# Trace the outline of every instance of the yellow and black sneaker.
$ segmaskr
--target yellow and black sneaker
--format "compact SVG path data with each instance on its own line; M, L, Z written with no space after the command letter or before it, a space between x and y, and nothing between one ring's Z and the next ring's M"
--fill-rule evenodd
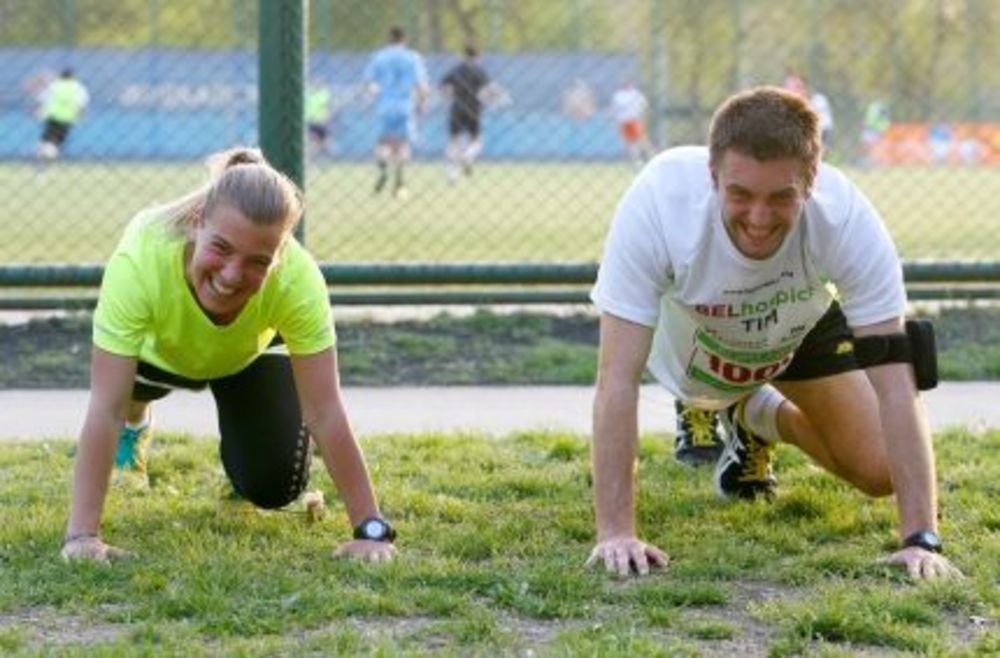
M714 411L699 409L685 405L679 400L675 400L676 417L675 459L690 466L700 466L716 463L723 452L724 444L719 435L718 414Z
M725 447L715 467L715 479L716 489L721 497L740 499L753 499L759 496L769 499L773 497L776 480L773 474L773 463L775 451L775 444L753 433L746 425L744 418L744 400L724 410L722 414L722 421L726 431Z

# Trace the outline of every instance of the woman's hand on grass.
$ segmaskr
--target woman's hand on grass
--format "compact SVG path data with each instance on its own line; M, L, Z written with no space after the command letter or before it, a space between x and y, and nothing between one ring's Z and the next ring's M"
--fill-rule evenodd
M335 550L333 554L335 558L355 558L373 562L382 562L392 560L396 554L397 550L393 543L368 540L351 540L341 545Z
M65 542L61 551L61 556L65 561L82 560L89 560L104 563L108 563L115 560L129 558L135 556L131 552L107 544L98 536L88 535L71 539Z
M589 568L600 562L604 563L606 570L611 573L616 573L621 577L626 577L632 574L643 576L648 575L652 567L666 567L669 562L669 556L659 548L641 541L632 535L627 537L613 537L599 542L592 551L584 566Z
M914 580L944 578L960 578L964 577L961 571L946 558L938 553L932 552L920 547L913 546L902 549L883 559L884 563L905 566L909 576Z

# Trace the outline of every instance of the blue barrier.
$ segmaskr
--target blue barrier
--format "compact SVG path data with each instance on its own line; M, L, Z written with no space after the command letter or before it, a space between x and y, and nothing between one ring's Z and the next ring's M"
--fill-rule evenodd
M0 48L0 159L21 159L33 157L40 129L31 92L43 76L52 76L65 66L72 66L91 93L91 104L66 145L65 156L72 159L196 159L213 150L257 141L257 57L254 51L198 51L151 48L139 50L39 48ZM638 66L633 56L578 53L529 53L484 56L483 65L512 98L510 106L485 110L483 124L484 158L540 160L598 160L622 157L615 125L605 109L614 88L624 77L633 76ZM310 80L331 88L335 113L331 121L331 155L339 160L368 159L376 134L375 121L361 94L361 74L370 54L315 52L310 55ZM415 151L418 158L440 157L446 143L446 100L436 93L423 120ZM589 87L596 102L596 112L584 118L572 118L562 112L562 95L573 84L581 81ZM433 87L459 59L457 55L432 54L425 58Z

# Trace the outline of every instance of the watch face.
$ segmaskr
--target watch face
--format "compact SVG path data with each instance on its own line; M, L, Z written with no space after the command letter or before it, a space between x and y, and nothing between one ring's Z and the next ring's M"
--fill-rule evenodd
M382 539L386 534L387 529L385 523L376 519L371 519L366 522L363 527L363 534L369 539Z
M935 533L930 532L926 532L922 534L921 539L926 547L936 550L940 549L941 545L941 542L939 538Z
M941 552L942 548L942 543L937 534L931 531L926 530L914 533L907 538L904 543L905 546L918 547L934 552Z
M395 538L395 532L389 523L382 519L377 517L373 517L364 520L359 525L355 527L353 535L354 539L360 539L384 542L392 542Z

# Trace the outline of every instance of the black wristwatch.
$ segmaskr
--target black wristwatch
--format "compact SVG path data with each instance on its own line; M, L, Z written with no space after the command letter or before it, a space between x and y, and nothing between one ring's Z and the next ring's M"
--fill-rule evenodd
M354 539L359 539L389 543L393 542L396 536L396 532L388 522L381 518L377 517L371 517L366 519L354 528L353 535Z
M919 547L931 552L938 553L943 553L943 545L941 540L937 533L931 530L924 529L915 532L906 537L902 543L904 547Z

